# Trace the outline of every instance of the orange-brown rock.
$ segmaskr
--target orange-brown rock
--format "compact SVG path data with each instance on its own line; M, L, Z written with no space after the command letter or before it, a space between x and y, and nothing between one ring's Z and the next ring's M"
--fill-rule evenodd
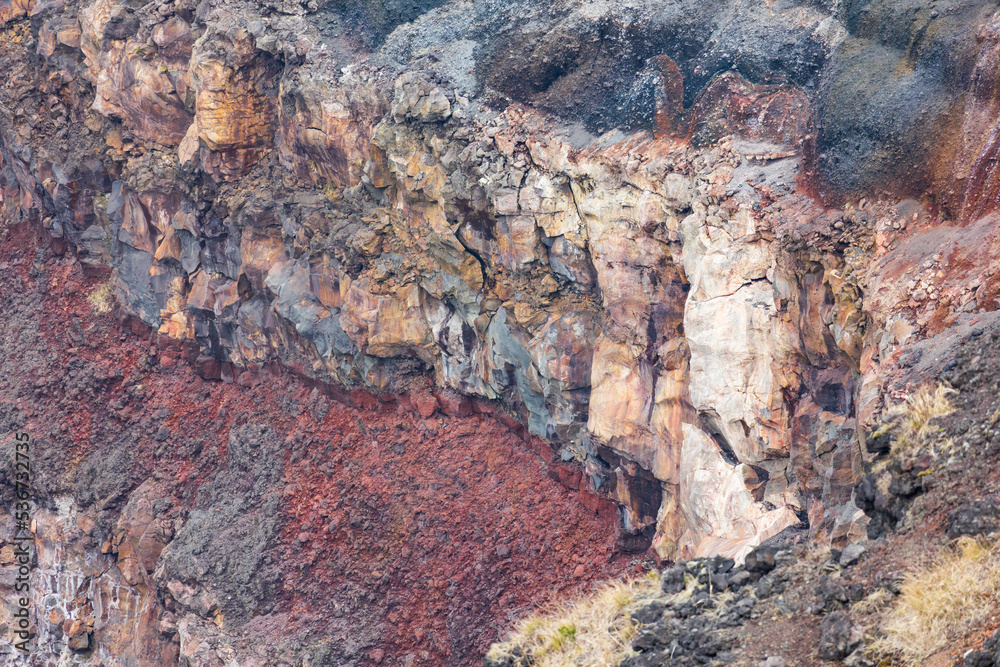
M218 180L233 180L243 174L259 157L264 150L273 146L277 117L275 98L275 79L278 69L277 63L257 53L248 39L230 40L222 36L207 33L195 44L189 67L195 92L195 108L194 121L201 146L201 157L205 170Z
M372 128L385 113L384 102L370 85L357 80L348 79L336 85L312 78L304 78L297 81L285 83L279 93L281 98L290 100L291 104L283 105L279 111L280 130L278 136L281 162L301 180L321 187L329 183L340 188L356 185L361 182L365 167L370 158ZM374 187L384 187L384 183L378 182Z
M26 15L31 11L35 4L35 0L4 0L0 5L0 25L4 24Z

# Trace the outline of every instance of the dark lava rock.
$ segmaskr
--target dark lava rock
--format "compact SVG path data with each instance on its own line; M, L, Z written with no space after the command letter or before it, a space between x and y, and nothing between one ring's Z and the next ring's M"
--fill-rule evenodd
M717 556L711 559L711 568L713 573L725 574L733 570L735 564L735 560L731 558L726 558L721 556Z
M997 667L1000 663L1000 629L984 642L980 650L972 651L965 656L964 667Z
M650 602L633 612L632 619L643 624L631 646L638 654L626 658L618 667L651 667L669 664L673 667L683 667L708 664L728 664L739 655L736 636L728 630L743 624L751 615L757 601L747 585L751 576L741 567L736 567L733 559L717 558L697 559L678 564L663 571L665 597ZM690 597L675 599L673 594L682 587L686 575L704 580L695 587ZM714 594L730 586L730 581L738 582L743 588L731 596L721 596ZM710 594L709 579L713 583Z
M953 538L965 535L977 535L990 533L1000 530L1000 500L990 498L972 501L950 512L947 517L946 528L948 537Z
M902 498L908 498L916 495L924 491L924 483L923 479L920 475L928 466L916 466L909 470L902 470L898 463L889 467L892 474L889 489L889 493Z
M986 651L973 651L965 656L964 667L993 667L994 663L994 654Z
M752 597L747 597L737 602L734 609L739 616L743 618L747 618L755 605L757 601Z
M865 448L869 453L878 454L884 454L889 452L891 448L891 438L889 433L883 433L875 437L868 435L865 440Z
M104 32L104 38L109 39L122 40L134 36L138 30L140 23L138 18L131 13L126 15L112 15L105 25Z
M664 593L669 594L675 594L681 592L685 587L685 568L681 565L676 565L663 571L661 575L661 586Z
M759 599L765 599L773 594L774 588L773 580L765 577L760 580L755 588L756 594Z
M762 546L748 554L745 560L745 567L748 572L763 573L767 573L774 569L776 562L775 558L778 548L771 546Z
M659 667L667 664L671 664L671 652L668 648L667 650L644 652L631 657L620 663L619 667ZM488 665L487 667L493 667Z
M864 546L860 544L849 544L844 549L837 560L842 567L848 567L858 562L866 550Z
M982 648L986 651L996 654L1000 658L1000 630L997 630L992 636L985 641Z
M643 627L633 642L633 648L638 651L648 651L653 650L659 647L669 646L678 635L680 630L680 623L675 619L670 619L663 622L650 624Z
M750 582L751 578L750 574L741 568L729 575L728 583L730 587L734 589L738 589Z
M510 655L506 655L494 658L487 656L484 660L483 667L515 667L529 663L531 658L525 654L521 647L517 646L512 650Z
M903 502L895 496L882 493L878 488L876 476L868 473L854 487L855 504L871 518L867 531L868 539L876 539L885 533L894 529L905 513L905 507Z
M860 634L853 631L850 620L846 613L836 612L825 617L820 625L820 636L818 648L819 657L825 660L841 660L851 654L860 645L862 640Z
M659 600L654 600L648 604L632 612L631 617L633 620L644 625L654 623L659 620L663 615L664 610L666 606L664 602Z
M935 126L947 117L949 105L960 96L971 75L977 45L974 32L967 27L981 23L994 10L985 3L949 3L947 10L932 16L925 11L918 14L916 5L906 0L875 0L847 4L839 16L850 35L825 64L820 85L818 142L821 153L819 165L830 185L840 192L861 191L879 182L897 181L898 185L919 193L931 177L932 142L927 141ZM916 106L910 101L917 99L928 100L929 104ZM919 55L913 56L913 45L919 43ZM907 76L897 75L906 66Z
M840 580L825 576L820 579L816 592L819 598L821 610L829 610L837 608L848 601L849 597L848 588Z

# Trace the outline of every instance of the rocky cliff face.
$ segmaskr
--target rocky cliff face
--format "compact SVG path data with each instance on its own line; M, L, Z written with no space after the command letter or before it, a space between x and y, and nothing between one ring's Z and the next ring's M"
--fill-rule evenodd
M867 520L851 499L863 459L863 441L890 384L915 364L906 347L997 309L997 71L995 6L987 1L804 3L675 2L580 3L173 2L2 0L0 127L5 225L40 225L55 252L74 256L91 276L107 276L124 308L189 357L200 378L249 387L274 363L319 383L397 396L429 417L438 407L458 417L489 409L512 417L547 444L543 459L560 459L564 486L612 499L620 507L619 548L651 550L661 559L722 554L740 558L753 546L796 525L838 546L863 537ZM137 547L159 515L140 505L148 489L118 507L124 528L110 549L124 578L138 556L147 572L169 570L189 544L161 525L152 550ZM186 628L212 621L213 605L197 602L202 575L192 571L162 586L189 612ZM189 638L204 636L178 625L181 653L194 660ZM249 613L217 621L229 633L254 616Z

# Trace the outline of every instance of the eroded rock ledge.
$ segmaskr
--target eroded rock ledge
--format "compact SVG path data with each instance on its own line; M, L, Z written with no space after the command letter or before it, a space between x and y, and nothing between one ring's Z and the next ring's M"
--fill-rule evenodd
M579 484L617 500L631 545L665 558L742 554L789 526L801 526L836 544L864 536L866 519L850 497L862 463L862 440L907 343L939 334L998 307L995 148L997 19L986 1L915 7L887 0L830 8L826 3L776 6L601 4L448 2L415 5L157 1L146 5L18 0L1 5L4 80L1 100L4 217L43 224L59 251L71 250L111 280L124 306L164 336L197 343L200 375L230 382L272 360L326 381L383 392L404 392L416 378L431 376L439 389L498 403L585 472Z

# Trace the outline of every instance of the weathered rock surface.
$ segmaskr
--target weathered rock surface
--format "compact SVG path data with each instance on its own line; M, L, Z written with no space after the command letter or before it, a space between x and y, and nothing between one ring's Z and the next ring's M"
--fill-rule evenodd
M0 0L0 63L9 74L0 86L0 156L4 221L42 225L57 252L73 252L95 272L109 271L117 300L161 335L196 347L192 360L203 379L234 382L274 361L319 381L393 393L433 378L441 407L458 412L463 396L496 403L576 467L559 478L617 501L622 509L620 546L669 559L723 554L741 560L752 547L797 524L837 548L865 538L867 520L854 496L865 452L858 436L874 423L894 382L912 375L902 360L925 339L946 337L1000 306L1000 229L996 221L996 8L986 0L915 6L896 0L744 7L725 0L706 3L327 3L160 0L140 8L104 0L57 2ZM138 576L156 542L122 537L129 576Z
M75 258L46 251L39 229L26 224L0 230L0 302L6 315L0 337L0 429L31 435L32 520L19 537L30 536L30 625L34 633L30 656L10 654L19 570L15 555L14 470L0 466L0 664L211 665L277 665L284 661L329 665L371 665L385 655L419 665L474 664L506 626L510 613L526 610L558 589L571 593L627 571L635 557L616 551L618 517L614 504L579 487L579 473L505 415L425 384L408 394L376 397L369 392L338 390L275 367L243 369L231 383L203 379L215 359L197 360L197 348L157 334L129 316L96 315L88 297L104 280ZM0 457L14 459L13 437L0 442ZM20 249L37 246L40 254L25 256Z

